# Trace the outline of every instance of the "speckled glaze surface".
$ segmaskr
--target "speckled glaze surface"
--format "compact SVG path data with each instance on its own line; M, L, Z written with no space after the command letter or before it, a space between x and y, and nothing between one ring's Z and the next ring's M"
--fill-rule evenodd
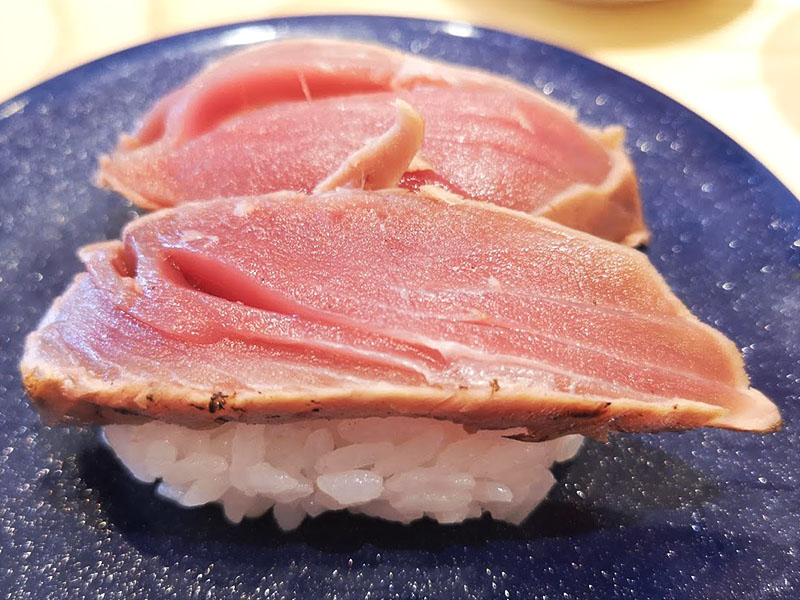
M376 17L318 17L282 19L220 28L171 38L116 54L60 76L0 106L0 582L5 598L480 598L571 599L590 598L795 599L800 597L800 451L798 445L800 370L800 204L762 165L714 127L650 88L575 54L527 39L458 24ZM117 236L121 227L137 213L119 197L90 185L96 161L158 96L185 80L205 62L245 44L280 36L327 35L378 41L405 49L510 75L578 108L582 118L596 124L622 123L628 130L628 145L639 173L646 215L654 235L647 254L693 312L734 339L744 352L753 384L779 403L786 421L782 432L765 436L713 431L643 436L619 435L606 444L590 442L574 462L558 470L559 481L548 499L520 528L483 519L456 527L423 522L406 527L343 514L330 514L307 522L293 533L280 533L270 517L231 527L216 507L182 510L156 497L151 487L132 480L90 429L43 427L26 401L16 369L24 337L79 268L74 251L83 244Z

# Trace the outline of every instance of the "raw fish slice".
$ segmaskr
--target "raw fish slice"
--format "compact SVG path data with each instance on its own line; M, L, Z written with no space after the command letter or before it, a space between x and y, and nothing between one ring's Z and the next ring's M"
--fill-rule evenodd
M140 128L134 135L125 137L128 148L146 145L160 139L175 146L204 133L230 117L256 108L287 101L317 99L382 91L410 90L422 86L487 88L521 95L556 110L572 114L570 110L513 81L478 70L436 61L371 44L333 39L288 39L258 46L233 54L209 65L181 88L167 95L146 115Z
M103 423L157 419L198 427L226 421L269 422L320 417L421 416L447 419L477 428L528 427L529 439L546 439L573 432L602 436L609 430L652 431L708 426L767 432L781 423L777 407L749 385L739 353L729 340L691 315L641 253L534 217L424 187L421 192L344 190L311 196L291 193L189 204L139 219L126 227L122 241L89 246L80 254L87 267L27 341L22 367L26 388L43 413L56 420Z
M223 59L159 102L133 137L124 136L112 156L101 159L98 181L150 210L188 202L243 195L256 195L284 189L311 192L348 156L387 130L393 121L392 103L398 96L420 111L427 131L420 156L399 183L410 189L433 184L459 194L539 215L633 246L647 241L632 164L623 151L620 128L598 131L577 124L571 111L512 81L472 69L447 65L371 45L329 40L289 40L265 45Z

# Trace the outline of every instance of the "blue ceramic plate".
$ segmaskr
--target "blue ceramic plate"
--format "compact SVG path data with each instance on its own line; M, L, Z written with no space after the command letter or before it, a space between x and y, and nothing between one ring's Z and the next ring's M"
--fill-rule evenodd
M0 590L12 598L280 598L660 598L800 598L800 465L797 392L800 387L800 204L761 164L717 129L663 95L623 75L565 50L500 32L430 21L351 16L282 19L213 29L167 39L116 54L57 77L0 106L0 567ZM307 522L293 533L280 533L270 517L232 527L215 506L185 511L155 497L152 488L129 477L90 429L44 427L26 402L16 367L25 335L79 268L74 251L83 244L117 236L134 211L120 197L90 185L97 160L157 97L184 81L207 61L247 44L283 36L335 36L378 41L430 56L489 69L518 79L576 107L584 120L600 125L620 123L628 129L628 147L638 170L646 215L654 236L647 255L694 313L732 337L743 350L754 385L781 405L786 423L782 432L764 436L717 431L614 437L608 444L590 443L576 461L558 471L559 482L547 501L519 528L485 518L456 527L422 522L407 527L344 514L331 514Z

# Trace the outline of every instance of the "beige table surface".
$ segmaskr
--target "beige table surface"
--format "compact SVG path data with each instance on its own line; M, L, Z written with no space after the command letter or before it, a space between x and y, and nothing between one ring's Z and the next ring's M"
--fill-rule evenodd
M462 21L499 28L572 48L644 81L682 102L727 132L767 165L796 195L800 195L800 0L669 0L620 6L599 5L591 0L582 3L557 0L406 0L392 3L363 0L213 0L0 0L0 101L68 68L123 48L179 32L245 20L295 14L326 14L341 13L390 14Z

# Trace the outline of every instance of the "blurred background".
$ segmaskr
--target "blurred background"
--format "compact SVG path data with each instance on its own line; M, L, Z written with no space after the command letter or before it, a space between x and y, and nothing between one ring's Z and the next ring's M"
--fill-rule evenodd
M600 0L405 0L391 3L366 0L35 0L0 0L0 102L55 74L120 49L184 31L247 20L299 14L328 14L341 13L388 14L460 21L502 29L571 48L633 76L661 90L707 118L761 159L796 195L800 195L800 170L797 156L800 149L800 0L652 0L643 2Z

